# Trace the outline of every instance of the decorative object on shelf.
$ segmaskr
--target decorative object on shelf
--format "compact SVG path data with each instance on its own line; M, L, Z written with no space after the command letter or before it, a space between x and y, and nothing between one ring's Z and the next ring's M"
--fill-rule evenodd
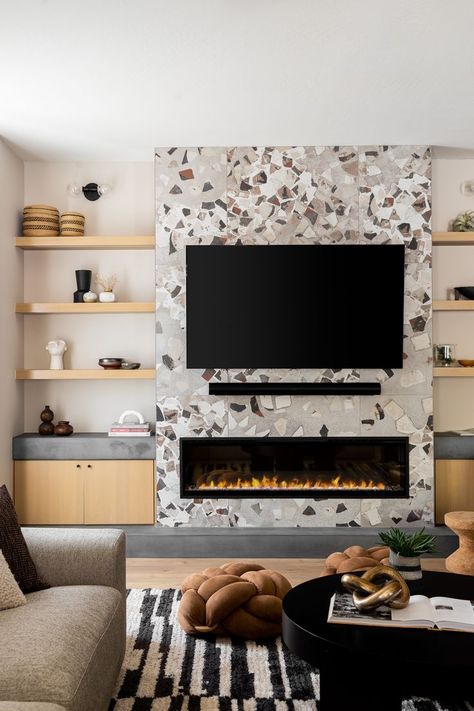
M72 425L67 421L62 420L57 423L54 429L54 434L57 436L68 436L72 434L74 430Z
M99 301L103 303L111 303L116 301L116 296L113 290L118 280L117 276L113 274L109 276L104 276L97 274L95 278L96 283L102 290L99 294Z
M64 370L63 359L63 355L68 349L66 342L62 339L56 339L48 342L46 349L50 355L50 370Z
M85 229L85 218L83 214L76 212L65 212L61 214L60 221L60 232L61 236L69 236L73 237L78 236L83 236Z
M121 368L127 370L135 370L140 368L141 363L137 362L122 361Z
M444 519L446 525L458 535L459 539L459 548L446 558L445 564L448 571L465 575L474 575L474 511L456 511L446 513Z
M76 278L77 288L73 295L73 303L80 303L84 302L84 294L90 291L91 282L92 276L92 270L81 269L75 271Z
M121 369L122 364L123 360L122 358L109 357L105 357L98 360L99 367L100 366L106 370L110 369L116 370Z
M459 359L459 364L464 367L474 367L474 360L468 359Z
M348 572L342 576L341 581L346 590L353 593L353 601L356 608L360 613L376 609L382 605L386 605L395 609L403 609L408 605L410 598L410 591L402 575L392 567L380 565L366 571L361 577Z
M467 232L474 231L474 211L467 211L458 215L453 222L453 232Z
M50 409L49 405L46 405L40 415L41 423L38 428L39 435L47 436L54 435L54 426L53 422L54 416L54 412Z
M110 426L108 434L112 437L151 437L151 430L150 423L146 422L144 416L136 410L127 410L121 414L117 422L115 422Z
M359 571L365 571L380 564L384 565L388 564L389 556L389 550L388 546L379 545L371 547L367 549L358 545L354 545L347 548L342 552L334 552L327 557L325 563L325 567L320 577L329 575Z
M264 569L260 564L234 561L219 567L208 567L201 573L188 576L181 585L182 596L178 611L178 621L184 631L189 634L235 635L244 639L254 639L276 637L281 633L282 601L292 586L286 578L276 571Z
M389 565L398 570L402 577L411 582L421 580L422 574L420 556L435 551L435 541L433 536L425 533L424 528L411 534L396 528L393 528L388 531L379 533L379 537L385 545L389 546L390 550L389 559Z
M97 302L98 298L98 296L95 292L91 291L88 291L84 293L83 298L83 302L86 303L93 303Z
M59 236L59 212L55 207L39 204L25 206L23 213L23 236L28 237L38 237Z
M474 300L474 286L460 286L458 287L454 287L455 300Z
M434 366L451 366L455 361L455 344L435 344L433 348Z
M106 183L99 184L92 182L81 187L78 183L72 183L67 186L68 193L73 197L80 197L82 194L88 201L96 201L102 196L109 195L112 189L110 185Z

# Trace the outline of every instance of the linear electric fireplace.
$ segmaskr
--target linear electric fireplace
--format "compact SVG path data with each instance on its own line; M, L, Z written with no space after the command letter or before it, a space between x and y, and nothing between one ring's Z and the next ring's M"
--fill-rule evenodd
M342 437L320 438L180 438L181 498L274 497L313 497L408 498L409 473L408 437Z

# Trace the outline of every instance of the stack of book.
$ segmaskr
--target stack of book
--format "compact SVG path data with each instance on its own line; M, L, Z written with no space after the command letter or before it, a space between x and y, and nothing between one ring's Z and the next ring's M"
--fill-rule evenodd
M110 426L108 434L111 437L149 437L151 434L151 430L150 423L146 422L142 423L126 422L122 423L116 422Z

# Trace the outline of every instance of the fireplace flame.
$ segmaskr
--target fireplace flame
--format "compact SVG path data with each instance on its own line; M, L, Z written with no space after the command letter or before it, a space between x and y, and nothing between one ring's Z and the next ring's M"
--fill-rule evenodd
M383 490L387 488L382 481L377 482L369 478L356 480L337 475L331 478L312 478L290 477L286 479L273 475L263 475L259 477L251 475L242 475L242 473L231 470L217 470L202 478L197 483L197 489L254 489L277 490L332 489L369 489Z

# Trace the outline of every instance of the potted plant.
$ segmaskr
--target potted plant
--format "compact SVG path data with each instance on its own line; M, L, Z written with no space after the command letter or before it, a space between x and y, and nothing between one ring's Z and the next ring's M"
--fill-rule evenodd
M465 232L474 231L474 211L467 211L458 215L453 222L453 231L458 232Z
M388 531L379 533L379 537L385 545L389 546L390 550L389 557L389 564L394 568L408 581L412 581L421 580L422 574L420 556L435 551L434 537L424 532L424 528L411 534L397 528L393 528Z

